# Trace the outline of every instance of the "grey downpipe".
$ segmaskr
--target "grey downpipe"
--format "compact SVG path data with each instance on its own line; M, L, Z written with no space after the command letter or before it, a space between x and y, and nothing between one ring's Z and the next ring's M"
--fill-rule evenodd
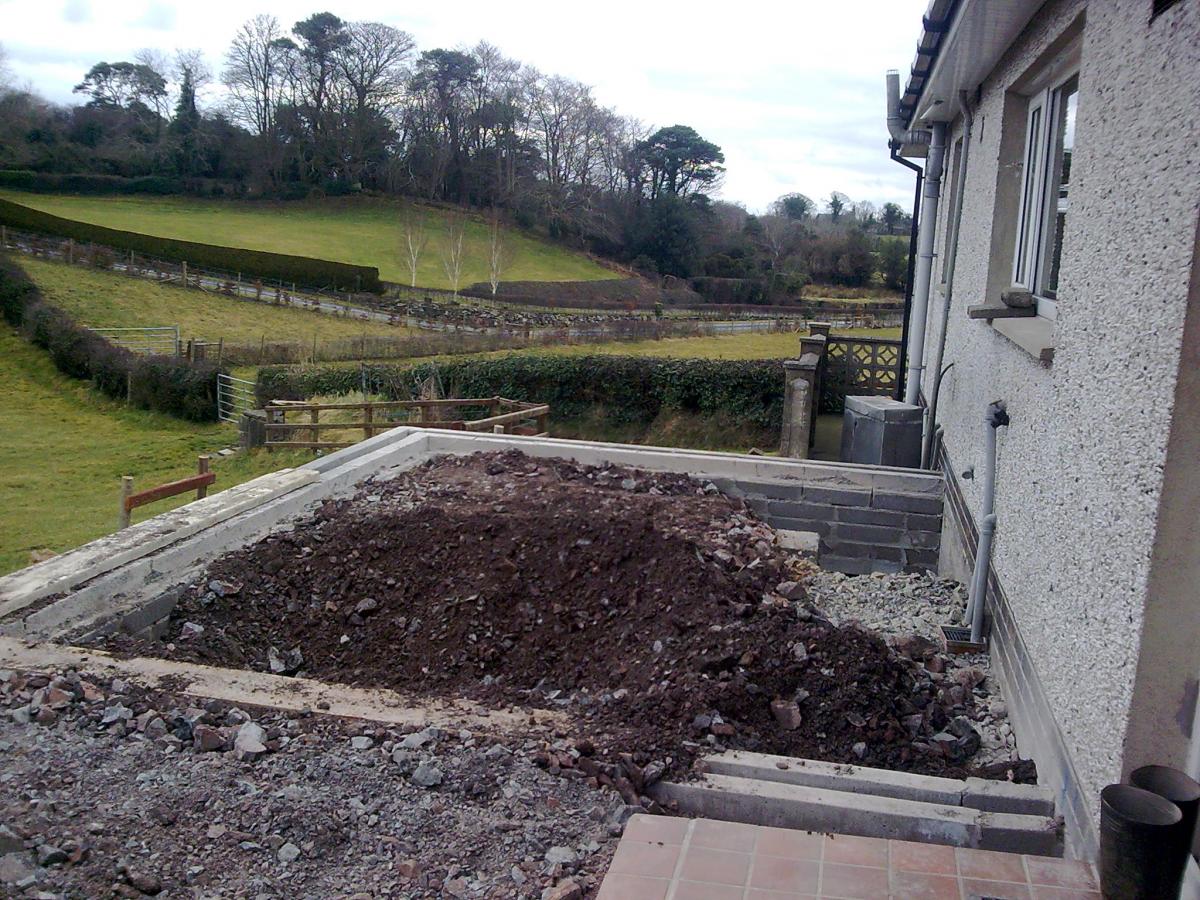
M946 124L933 123L932 134L925 171L917 263L914 281L912 324L909 339L905 399L908 404L919 405L921 393L921 381L924 370L924 348L934 251L934 243L944 158Z
M910 145L926 145L930 143L931 135L929 131L920 129L908 130L905 125L905 121L900 111L899 73L894 68L886 71L887 125L892 143L898 146Z
M968 598L967 617L971 627L971 642L980 643L982 639L986 593L992 546L997 520L994 511L998 428L1009 424L1005 401L995 401L988 405L985 417L985 443L983 483L983 504L980 535L976 552L971 586Z
M929 413L926 419L922 448L921 467L927 469L933 467L932 450L939 392L944 373L943 365L950 311L952 303L956 263L973 123L973 114L968 104L967 91L961 91L960 98L964 119L962 153L955 173L954 204L951 211L950 224L951 229L948 256L945 262L945 283L941 323L936 356L932 368L935 375L929 397Z

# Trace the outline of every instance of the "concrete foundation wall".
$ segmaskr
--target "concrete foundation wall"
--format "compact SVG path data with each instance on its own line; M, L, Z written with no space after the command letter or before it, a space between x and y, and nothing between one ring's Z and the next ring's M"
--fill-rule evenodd
M1185 617L1186 640L1152 642L1161 653L1151 662L1140 658L1173 417L1185 320L1200 199L1200 4L1183 2L1150 21L1151 4L1140 0L1052 0L1041 9L981 87L973 130L945 360L955 364L941 390L937 414L955 470L982 469L983 415L988 401L1006 399L1012 424L1000 434L994 569L1006 590L995 637L1009 677L1013 703L1044 723L1021 733L1059 731L1066 758L1058 777L1073 779L1095 822L1100 788L1120 777L1131 755L1182 766L1191 728L1187 701L1195 691L1195 617ZM1023 82L1076 31L1082 35L1076 148L1072 164L1071 207L1064 243L1052 363L1040 362L985 321L967 319L966 306L998 301L997 291L1010 282L1025 125ZM1154 702L1172 709L1129 726L1136 684L1155 684ZM932 361L941 337L942 297L934 293L925 352ZM960 481L964 509L979 520L980 482ZM1197 477L1197 462L1179 457L1175 463ZM949 147L963 134L961 119L951 130ZM946 562L960 568L965 560L949 553ZM1052 754L1045 763L1056 768L1064 761ZM944 245L945 215L936 247Z
M0 579L0 633L41 639L76 640L115 629L152 634L176 603L175 586L194 580L201 568L219 555L283 528L327 498L349 494L363 479L392 477L434 456L516 448L532 456L567 458L583 464L620 464L651 470L684 473L730 487L731 493L774 498L766 504L785 504L767 519L784 528L799 528L800 520L781 516L803 503L829 511L829 522L813 522L835 541L855 547L860 556L846 558L858 569L895 565L880 548L904 543L902 528L863 524L844 518L848 515L887 517L890 521L925 525L899 554L920 553L910 565L933 566L940 523L942 480L934 474L898 469L554 439L397 428L294 470L271 474L161 515Z
M820 536L820 565L844 573L936 571L942 524L942 498L940 490L915 493L880 487L841 488L785 482L717 479L714 483L729 495L742 497L766 522L779 529L814 532ZM913 478L910 487L932 487Z

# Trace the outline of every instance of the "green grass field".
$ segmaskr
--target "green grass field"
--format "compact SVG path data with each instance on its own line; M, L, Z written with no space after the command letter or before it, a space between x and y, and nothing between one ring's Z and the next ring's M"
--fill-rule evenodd
M31 550L63 551L112 531L116 524L120 476L134 475L136 490L194 474L198 454L215 451L236 442L236 431L229 425L197 425L166 416L129 409L100 395L85 383L59 374L46 353L31 346L9 327L0 325L0 427L7 438L0 447L0 573L29 565ZM289 453L240 454L212 461L217 480L214 490L226 488L279 468L295 465L312 457ZM188 501L180 496L135 510L135 522Z
M19 263L41 290L47 301L69 313L77 322L93 327L146 327L179 325L181 338L223 339L228 343L257 343L264 337L269 341L298 341L352 339L363 335L397 337L415 330L382 322L368 322L300 308L285 307L157 283L102 270L96 270L22 257Z
M48 195L2 190L0 197L60 216L118 229L219 245L292 254L378 267L383 279L408 285L411 276L401 253L401 213L404 201L363 197L287 202L212 200L176 197ZM513 263L504 274L504 281L589 281L620 277L580 254L509 228L506 237ZM450 288L442 263L445 211L423 207L427 211L429 242L419 262L417 284L423 287ZM473 215L466 224L465 263L460 287L487 280L488 228L483 219Z
M443 354L437 356L371 360L380 363L413 363L496 357L513 353L526 354L555 354L578 355L603 354L679 358L696 358L737 360L786 358L799 352L799 335L795 333L746 333L742 334L679 338L665 338L661 340L615 341L600 343L576 343L519 350L503 350L469 354ZM849 328L836 331L837 335L891 339L900 338L900 328ZM242 367L233 374L253 381L257 367ZM359 360L340 363L322 363L318 365L359 366Z

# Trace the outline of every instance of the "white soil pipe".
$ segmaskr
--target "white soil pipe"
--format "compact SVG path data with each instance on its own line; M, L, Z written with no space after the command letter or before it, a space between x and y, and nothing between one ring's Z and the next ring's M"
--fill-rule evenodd
M988 405L985 417L985 443L983 479L982 483L983 499L981 527L975 558L971 588L968 596L967 619L971 626L971 640L975 643L981 642L992 544L997 521L994 513L998 428L1010 424L1004 401L995 401Z
M921 393L921 381L924 370L924 348L930 295L936 226L944 159L946 124L933 123L925 172L917 261L914 277L913 303L911 312L905 397L905 403L919 405Z
M934 376L929 397L928 412L925 422L921 468L935 468L935 461L931 458L938 401L943 373L943 366L950 312L953 297L954 279L970 149L973 118L966 92L960 92L964 121L961 153L955 174L954 202L950 211L950 228L949 253L944 265L944 282L941 327L938 337L937 350L932 369Z

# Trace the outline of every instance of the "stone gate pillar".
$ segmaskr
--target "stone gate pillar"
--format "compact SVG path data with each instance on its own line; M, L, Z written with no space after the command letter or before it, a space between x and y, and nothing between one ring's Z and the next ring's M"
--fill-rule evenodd
M786 457L802 459L808 458L812 439L819 393L818 371L827 340L824 335L809 335L801 338L801 353L799 358L784 361L785 386L780 454Z

